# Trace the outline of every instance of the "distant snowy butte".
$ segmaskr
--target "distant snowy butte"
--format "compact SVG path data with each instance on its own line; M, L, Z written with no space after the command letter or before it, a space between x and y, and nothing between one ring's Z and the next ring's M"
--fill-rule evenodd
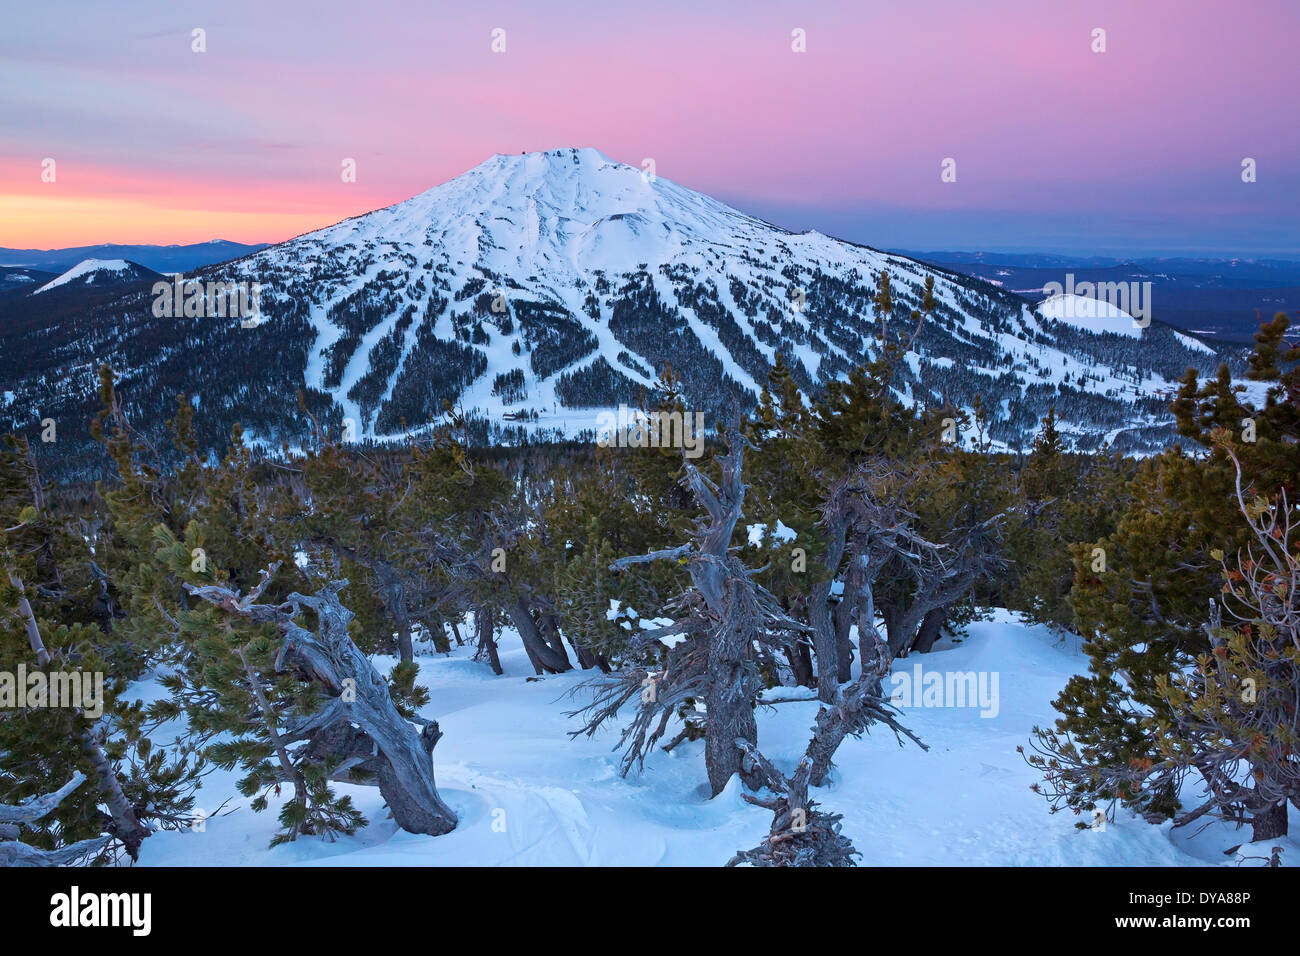
M143 293L82 317L64 352L37 361L28 381L0 382L20 407L54 408L61 400L54 368L105 360L139 372L133 384L141 403L171 404L177 388L202 374L200 425L222 440L234 415L254 441L299 443L307 434L297 395L359 439L390 439L422 431L450 404L469 412L483 441L590 436L604 413L637 406L668 363L680 378L685 401L713 428L729 409L752 407L779 352L807 394L877 356L879 322L872 305L881 272L890 274L896 311L886 323L892 335L908 334L930 277L938 304L892 382L897 396L910 403L971 409L979 397L996 448L1023 448L1053 406L1067 440L1079 448L1157 449L1177 440L1167 398L1189 366L1210 374L1222 360L1240 364L1239 350L1182 337L1157 321L1139 331L1125 315L1104 316L1099 336L1097 320L1053 318L1054 309L987 282L819 233L787 231L670 180L587 148L493 156L464 174L407 200L188 275L190 279L260 283L262 324L254 331L233 322L154 319ZM95 383L91 378L62 386L83 407L93 401ZM222 374L208 374L214 356L225 356Z
M91 258L82 261L31 293L36 295L70 283L78 283L84 285L117 285L148 278L155 275L152 271L129 261L120 259L107 260Z
M1137 320L1128 312L1100 298L1064 293L1049 297L1039 304L1038 311L1046 318L1067 323L1088 332L1099 333L1108 332L1137 338L1147 324L1141 320Z

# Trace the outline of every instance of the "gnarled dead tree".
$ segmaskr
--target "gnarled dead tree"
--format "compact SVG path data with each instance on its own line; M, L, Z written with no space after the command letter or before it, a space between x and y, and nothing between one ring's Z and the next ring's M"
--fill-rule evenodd
M810 765L810 781L815 786L821 786L829 772L835 752L847 736L859 736L873 724L880 723L892 730L902 746L904 736L910 739L924 750L930 749L897 721L894 710L882 690L883 679L890 671L893 662L887 647L872 623L863 639L864 661L860 674L853 682L837 689L833 700L819 709L806 752ZM868 652L867 639L873 642Z
M874 651L877 581L886 571L901 575L910 584L907 604L880 609L886 625L889 656L905 656L912 650L927 652L934 643L947 608L967 595L977 580L1002 566L1000 535L1008 515L1002 512L974 524L952 528L943 540L931 540L917 530L921 522L906 506L906 495L918 475L901 476L891 463L880 461L862 465L853 473L830 484L825 498L822 525L846 539L845 591L842 602L846 618L858 622L862 656L866 661Z
M53 850L46 850L19 842L20 825L33 823L53 812L65 798L80 786L86 779L82 773L76 772L68 783L55 792L33 797L18 805L0 804L0 866L61 866L80 861L103 850L111 839L108 835L76 842Z
M276 625L284 636L275 661L277 671L292 673L319 686L327 700L320 709L277 729L278 747L307 740L312 754L338 759L330 778L359 784L376 781L399 826L408 832L438 835L454 830L458 819L437 793L431 753L441 735L436 722L426 721L419 733L394 705L387 684L347 634L353 614L339 601L339 591L348 584L346 580L332 581L314 595L290 594L281 605L256 604L279 565L264 571L260 583L246 596L223 586L185 586L188 592L239 618ZM318 622L315 634L297 623L297 617L305 608L313 612Z
M820 706L809 743L793 775L785 777L749 741L737 740L748 764L774 796L766 797L742 794L744 800L773 811L774 816L768 836L759 847L738 853L727 865L746 863L758 866L851 866L857 852L840 831L840 816L819 811L808 796L809 785L820 786L824 781L835 753L846 736L857 736L878 722L893 730L901 745L905 736L926 751L928 747L896 721L894 711L880 693L881 681L892 665L887 647L872 627L870 632L875 644L858 678L844 688L835 688L833 701Z
M668 636L686 637L668 651L664 669L659 673L643 666L629 667L608 679L597 681L594 701L575 713L587 715L587 723L576 733L591 734L633 697L639 699L638 711L618 742L626 748L622 771L643 763L647 753L663 735L676 710L689 699L703 698L705 705L705 760L711 791L716 796L737 772L748 787L760 787L764 780L754 767L745 764L737 739L757 743L754 705L763 683L758 667L760 652L778 652L788 644L791 635L808 629L787 616L774 597L753 580L753 574L731 553L730 542L741 514L746 485L742 481L744 440L735 426L728 430L729 454L717 458L722 473L717 485L688 462L682 484L691 491L708 516L698 519L694 541L679 547L623 558L611 564L612 571L623 571L635 565L666 559L685 565L694 586L665 609L677 618L671 626L634 635L630 648L647 647Z
M736 745L743 750L746 760L762 778L765 786L774 794L771 798L742 794L746 801L773 811L774 817L769 834L757 848L737 853L726 865L730 867L746 863L755 866L844 867L855 865L852 857L859 855L848 838L841 833L840 815L822 812L808 796L812 763L805 756L791 777L785 777L748 741L738 740Z

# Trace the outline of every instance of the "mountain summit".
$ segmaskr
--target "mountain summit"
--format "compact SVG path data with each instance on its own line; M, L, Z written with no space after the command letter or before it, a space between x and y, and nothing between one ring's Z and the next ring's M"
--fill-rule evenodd
M1167 398L1189 365L1207 372L1236 354L1161 325L1116 331L1113 322L1062 321L992 284L813 232L792 233L592 149L560 149L516 155L499 154L448 182L401 202L201 271L203 281L260 282L263 322L253 330L221 319L154 318L143 296L128 297L77 320L97 334L68 336L63 347L0 368L0 416L20 424L38 409L87 403L95 387L89 372L68 376L68 369L108 362L125 376L123 391L156 414L179 390L198 400L201 424L218 444L235 419L260 440L301 442L308 430L295 395L302 389L312 413L360 437L385 438L423 429L450 404L471 413L485 442L533 431L572 437L593 427L600 411L638 403L668 362L680 377L688 407L707 411L710 427L729 405L752 406L778 353L809 392L870 359L879 345L871 302L881 270L890 273L896 302L890 330L905 330L931 275L939 305L896 377L895 390L909 402L971 406L979 395L993 440L1003 447L1022 447L1054 405L1067 439L1080 448L1153 449L1173 439Z

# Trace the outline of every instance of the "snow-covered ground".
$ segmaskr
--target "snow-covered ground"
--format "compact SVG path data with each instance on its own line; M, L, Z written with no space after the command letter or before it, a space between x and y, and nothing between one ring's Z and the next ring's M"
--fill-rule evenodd
M614 728L593 739L568 737L578 724L564 715L582 701L584 672L535 679L518 639L509 632L500 647L505 676L496 677L466 649L421 658L421 678L433 697L424 714L437 719L445 735L434 752L439 790L461 819L455 832L441 837L416 836L396 829L375 788L342 786L367 816L369 827L333 843L310 836L272 850L267 845L277 829L276 806L256 815L234 789L235 774L217 771L207 777L198 805L210 812L226 799L228 814L210 818L202 832L158 833L144 843L142 865L722 865L735 851L756 846L767 831L771 814L742 801L738 779L714 800L707 796L701 743L681 745L672 754L654 753L641 775L618 776ZM1043 798L1029 790L1038 777L1017 752L1035 724L1047 726L1056 718L1050 703L1070 675L1086 666L1076 642L1018 622L1000 610L991 620L973 623L966 638L895 663L895 674L973 672L996 698L982 706L906 706L903 723L932 748L901 747L886 729L843 744L830 785L813 793L820 805L843 814L843 829L861 852L860 865L1195 866L1237 864L1222 851L1249 840L1249 832L1216 823L1198 835L1146 823L1125 812L1101 829L1079 832L1069 811L1051 815ZM805 746L817 704L800 702L759 710L760 748L788 773ZM1300 861L1300 846L1283 839L1283 864ZM1268 857L1267 846L1243 847L1245 855ZM136 689L147 700L159 691L148 681ZM375 664L386 673L393 661L378 657Z

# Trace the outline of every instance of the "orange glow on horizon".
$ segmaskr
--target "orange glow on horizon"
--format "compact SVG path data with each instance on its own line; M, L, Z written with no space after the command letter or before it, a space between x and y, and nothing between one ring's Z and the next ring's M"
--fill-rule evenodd
M184 245L218 238L242 243L279 242L359 214L353 205L288 211L249 211L182 206L167 207L128 198L35 197L30 195L0 193L0 247L47 249L112 243L121 244Z

